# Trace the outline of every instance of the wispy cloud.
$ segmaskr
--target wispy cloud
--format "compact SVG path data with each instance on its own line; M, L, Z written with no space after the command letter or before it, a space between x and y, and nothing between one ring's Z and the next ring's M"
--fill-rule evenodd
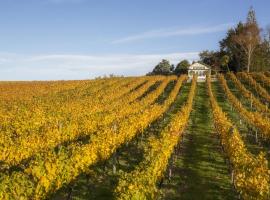
M80 79L93 78L99 76L111 74L124 75L128 76L133 75L143 75L148 72L162 59L168 59L172 63L176 64L183 59L194 60L198 59L198 52L176 52L178 53L158 54L121 54L99 55L77 55L79 54L71 55L62 54L40 55L32 55L0 54L0 80L48 80L71 79Z
M45 0L49 3L57 4L70 3L80 3L86 1L84 0Z
M117 44L130 42L154 38L161 38L175 36L194 35L204 34L211 33L220 32L226 30L230 27L233 26L233 23L224 23L226 24L221 24L213 26L202 27L197 27L177 28L170 28L157 30L153 30L133 35L125 37L112 41L113 44Z

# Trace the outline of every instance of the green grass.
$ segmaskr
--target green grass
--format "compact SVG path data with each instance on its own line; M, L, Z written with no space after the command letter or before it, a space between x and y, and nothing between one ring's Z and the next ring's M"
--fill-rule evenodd
M193 107L193 111L191 114L189 124L184 134L184 137L178 148L173 156L174 163L172 167L173 175L171 180L167 179L164 183L162 190L163 194L163 199L185 199L189 200L204 199L236 199L236 195L230 181L229 169L224 160L224 159L219 141L213 129L212 117L207 93L205 83L198 83L197 93Z

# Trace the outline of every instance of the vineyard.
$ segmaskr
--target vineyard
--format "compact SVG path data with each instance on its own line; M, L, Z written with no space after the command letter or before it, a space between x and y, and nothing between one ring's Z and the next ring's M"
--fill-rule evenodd
M195 75L191 81L186 75L176 76L153 76L101 78L93 80L68 81L0 82L0 199L7 200L50 199L56 200L103 199L143 200L154 199L218 199L270 200L270 72L236 73L218 74L216 78L207 75L206 82L198 82Z

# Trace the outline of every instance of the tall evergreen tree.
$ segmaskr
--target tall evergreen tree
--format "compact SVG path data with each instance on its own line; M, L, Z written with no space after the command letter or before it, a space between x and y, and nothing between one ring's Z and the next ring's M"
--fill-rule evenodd
M251 6L248 12L247 18L246 21L247 24L254 24L258 26L257 22L256 15L255 11L252 6Z
M230 57L229 66L230 70L235 71L241 71L244 69L245 63L245 59L243 58L243 54L239 44L233 41L233 37L234 37L239 34L242 30L244 26L245 25L241 22L239 22L235 28L232 28L228 30L226 37L219 42L220 44L220 51L223 52Z

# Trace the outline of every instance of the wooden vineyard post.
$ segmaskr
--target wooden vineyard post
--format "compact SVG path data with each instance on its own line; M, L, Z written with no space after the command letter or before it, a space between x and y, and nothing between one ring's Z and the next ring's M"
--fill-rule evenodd
M251 97L250 106L252 110L253 102L253 96L251 94Z
M116 174L116 162L117 150L113 155L113 164L112 171L113 169L113 174ZM116 122L114 123L112 128L113 128L114 141L114 145L116 141L117 128L117 126Z
M71 185L68 189L68 191L67 200L72 200L72 193L73 189Z
M231 169L231 182L234 186L235 185L234 182L234 171L231 166L232 171Z
M114 153L113 156L113 174L116 174L116 153Z
M258 137L257 128L255 131L256 139L256 143L258 143Z
M171 158L169 160L169 166L168 175L169 183L171 181L172 173L173 160L173 156L171 156Z

